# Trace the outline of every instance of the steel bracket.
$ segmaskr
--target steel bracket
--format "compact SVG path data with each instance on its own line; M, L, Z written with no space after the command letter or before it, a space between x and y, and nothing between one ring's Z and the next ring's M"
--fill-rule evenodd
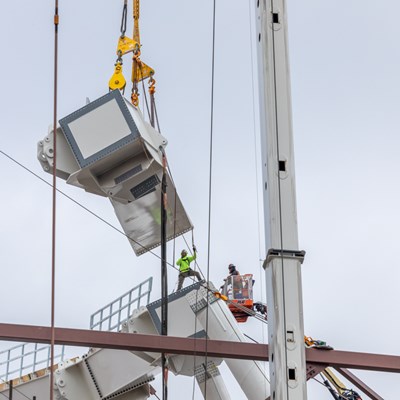
M265 260L263 264L263 268L266 269L272 260L277 258L294 259L298 260L302 264L304 260L306 252L303 250L297 250L275 249L271 249L273 248L269 249Z

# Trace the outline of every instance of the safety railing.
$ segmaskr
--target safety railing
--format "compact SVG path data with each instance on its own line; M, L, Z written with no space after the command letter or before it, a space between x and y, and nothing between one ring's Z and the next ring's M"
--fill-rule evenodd
M152 277L148 278L148 279L97 311L90 316L90 329L102 331L119 331L122 324L129 319L133 310L140 307L141 305L148 304L150 300L150 296L152 288Z
M3 382L7 381L16 377L20 377L44 368L49 368L50 364L50 353L51 349L50 345L46 345L34 343L24 343L0 352L0 381ZM64 346L55 346L54 361L64 361Z

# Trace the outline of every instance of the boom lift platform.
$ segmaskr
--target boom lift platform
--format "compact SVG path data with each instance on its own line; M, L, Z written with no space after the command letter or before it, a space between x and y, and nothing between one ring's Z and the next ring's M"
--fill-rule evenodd
M253 274L246 274L244 275L232 275L227 277L221 293L228 299L228 306L233 315L238 322L246 322L249 316L249 311L253 311L254 306L253 295Z

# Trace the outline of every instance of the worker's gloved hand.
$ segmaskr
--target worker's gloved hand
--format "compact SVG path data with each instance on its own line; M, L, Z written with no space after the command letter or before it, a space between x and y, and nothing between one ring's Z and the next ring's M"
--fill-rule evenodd
M193 252L197 252L197 249L195 245L193 245L192 250L193 248Z

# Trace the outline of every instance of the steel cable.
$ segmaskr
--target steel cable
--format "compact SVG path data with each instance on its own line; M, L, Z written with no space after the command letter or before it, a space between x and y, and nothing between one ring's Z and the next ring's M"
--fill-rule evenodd
M111 228L124 236L129 240L133 241L147 250L151 254L157 258L161 260L161 257L150 249L149 249L137 242L132 239L122 231L100 216L64 192L57 188L56 189L57 192L80 207L87 212ZM41 177L37 174L2 150L0 148L0 154L1 154L19 166L24 169L38 179L52 188L52 184ZM168 262L167 263L168 266L179 272L179 269L172 264ZM202 285L207 291L214 292L208 285ZM232 302L231 304L235 305L236 307L240 308L240 305ZM188 278L195 282L195 280L192 276ZM251 310L245 309L249 311L249 315L251 315ZM266 320L262 319L262 322L266 323ZM202 272L201 271L200 266L198 271ZM185 241L187 243L186 238ZM228 299L228 303L230 302Z
M121 33L121 38L123 38L125 36L127 23L127 0L124 0L123 10L122 14L120 31Z
M124 236L130 241L134 242L153 255L161 260L161 257L147 247L143 245L139 242L135 240L130 237L125 233L97 214L89 209L85 206L64 192L57 188L56 187L56 191L92 215L116 231ZM9 159L46 184L51 187L53 187L52 183L47 181L15 159L0 149L0 154L2 154ZM172 267L177 270L173 265L168 263L168 265Z
M214 113L214 97L215 75L215 53L216 31L216 0L212 0L213 9L212 10L212 38L211 61L211 81L210 104L210 134L209 157L209 184L208 207L208 223L207 236L208 234L207 243L207 282L209 282L210 261L211 243L211 228L212 206L212 178L213 156ZM205 332L206 330L205 363L205 381L204 398L207 399L207 364L208 334L209 312L209 300L207 295L206 323Z
M52 245L51 268L51 338L50 349L51 347L50 356L50 400L54 400L54 395L53 391L54 387L54 372L53 368L54 360L55 330L55 277L56 255L56 197L57 193L56 180L57 145L56 133L57 125L57 107L58 85L58 27L59 23L58 6L58 0L55 0L54 29L54 86L53 109L53 124L54 140L53 171L52 210Z

